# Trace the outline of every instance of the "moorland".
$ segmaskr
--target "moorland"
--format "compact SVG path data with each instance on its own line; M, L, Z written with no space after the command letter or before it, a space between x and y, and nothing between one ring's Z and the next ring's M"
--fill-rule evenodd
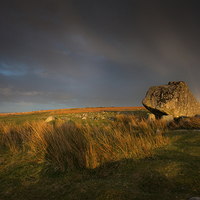
M0 114L0 199L95 199L142 199L167 199L188 199L195 196L200 196L200 123L199 117L187 118L182 118L168 124L165 121L158 119L152 122L145 119L145 117L148 112L144 107L113 107L109 108L102 107L96 108L65 109L19 113ZM49 123L44 122L48 116L53 116L56 120Z

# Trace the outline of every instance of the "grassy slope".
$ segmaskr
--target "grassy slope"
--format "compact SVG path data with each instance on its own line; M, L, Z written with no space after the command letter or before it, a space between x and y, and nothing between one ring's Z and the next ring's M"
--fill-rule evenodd
M0 115L0 122L7 124L13 124L21 125L25 123L23 122L35 122L43 120L46 120L49 116L53 116L59 120L65 121L69 121L69 120L77 123L84 124L96 125L101 124L108 125L111 121L107 119L110 117L116 116L119 112L122 114L124 113L129 115L134 113L135 115L140 116L146 116L147 110L143 107L112 107L110 108L104 107L100 108L86 108L78 109L80 108L70 109L51 110L49 111L39 111L23 113L1 114ZM85 114L87 115L86 120L81 119L83 118ZM95 116L98 119L94 120L91 118ZM101 119L101 117L103 117L106 119Z
M57 118L65 118L66 116L72 120L73 121L79 122L83 121L78 117L76 116L81 116L82 114L86 114L94 116L96 114L106 112L107 115L113 116L117 114L117 112L125 112L130 114L133 112L137 114L144 113L144 116L148 111L143 107L102 107L98 108L81 108L65 109L51 110L41 111L37 111L22 113L14 113L0 114L0 122L7 123L11 123L22 124L27 121L29 122L36 121L44 120L49 116L53 116Z
M153 199L186 199L193 196L200 196L200 146L200 131L171 131L166 134L173 140L169 145L155 150L150 157L144 158L137 160L123 160L113 163L109 163L99 168L92 170L74 171L63 173L53 173L49 171L45 171L45 169L26 153L20 152L21 153L11 154L5 150L1 150L0 155L0 199Z

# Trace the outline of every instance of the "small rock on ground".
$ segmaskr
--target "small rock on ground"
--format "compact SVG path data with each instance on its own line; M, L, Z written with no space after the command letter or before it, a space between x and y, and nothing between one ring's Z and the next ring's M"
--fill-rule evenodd
M45 121L46 122L50 122L55 121L55 118L53 116L49 116Z

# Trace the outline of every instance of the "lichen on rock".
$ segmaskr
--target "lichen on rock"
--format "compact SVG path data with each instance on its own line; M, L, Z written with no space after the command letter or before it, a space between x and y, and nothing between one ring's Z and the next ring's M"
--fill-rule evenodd
M186 83L182 81L174 82L176 81L172 81L167 84L169 85L152 86L147 92L146 96L142 102L145 107L154 114L160 117L163 115L173 115L173 117L177 118L181 116L185 116L190 117L200 113L200 104L189 89Z

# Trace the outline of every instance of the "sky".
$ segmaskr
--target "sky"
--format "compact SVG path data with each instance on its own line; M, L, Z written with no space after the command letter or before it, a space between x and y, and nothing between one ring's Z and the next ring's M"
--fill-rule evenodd
M171 81L185 81L198 101L200 100L200 13L199 0L78 0L1 0L0 13L0 112L22 112L39 110L69 108L94 107L142 106L142 102L150 86L167 84Z

